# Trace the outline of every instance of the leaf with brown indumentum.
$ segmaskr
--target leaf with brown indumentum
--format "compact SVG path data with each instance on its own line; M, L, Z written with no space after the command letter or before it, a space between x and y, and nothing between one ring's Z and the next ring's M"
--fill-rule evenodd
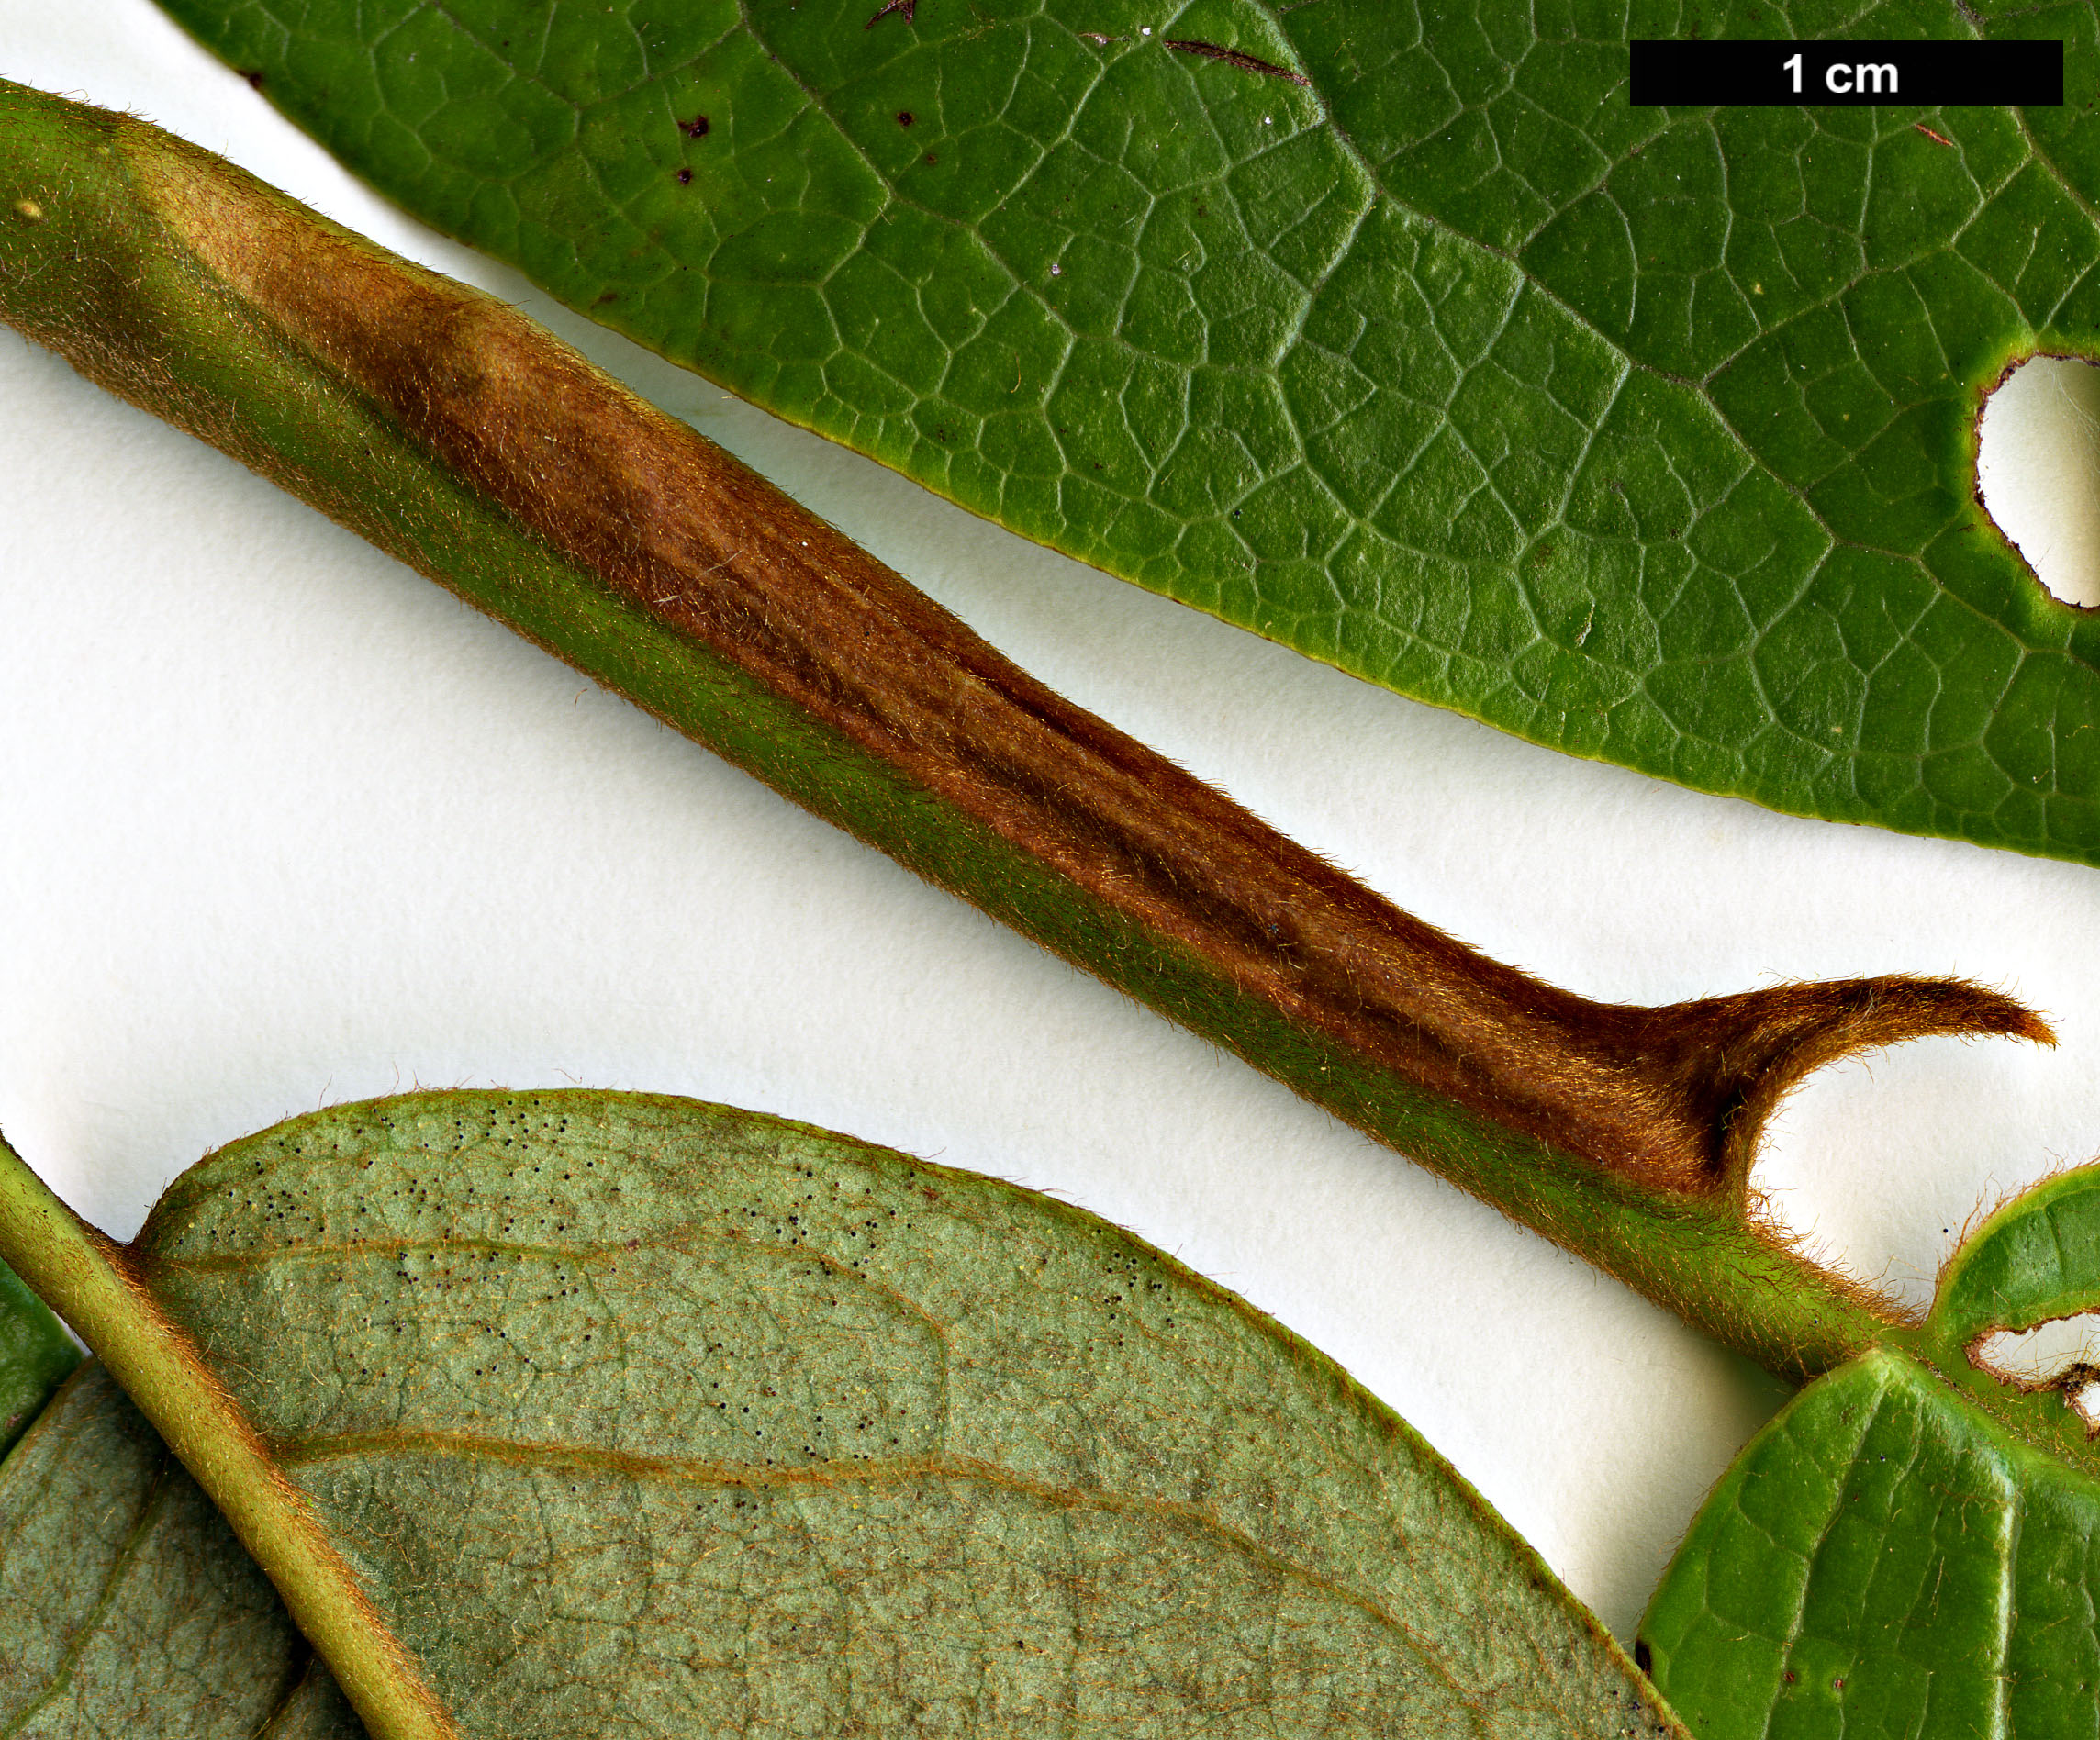
M1849 1051L1928 1032L1992 1032L2047 1041L2047 1027L2008 998L1961 984L1899 979L1768 989L1651 1010L1595 1005L1487 960L1373 894L1153 752L1047 690L891 572L685 425L649 406L502 304L387 255L212 157L141 123L7 86L0 102L0 314L113 389L215 442L801 803L1607 1269L1776 1370L1816 1371L1875 1338L1886 1317L1826 1274L1777 1249L1750 1223L1745 1173L1765 1116L1801 1073Z
M1966 984L1895 978L1763 990L1652 1010L1599 1006L1499 966L1392 907L1156 753L1038 684L908 582L678 420L649 405L504 305L341 235L317 236L312 218L237 174L202 174L191 155L141 157L141 194L214 277L518 524L685 641L704 645L904 782L1067 876L1085 896L1188 951L1234 987L1420 1086L1643 1185L1692 1195L1737 1188L1766 1113L1803 1074L1851 1051L1934 1033L2003 1033L2049 1043L2047 1027L2010 999Z
M1023 1722L1083 1702L1126 1725L1185 1729L1257 1696L1279 1727L1408 1730L1532 1720L1618 1733L1643 1692L1533 1562L1408 1433L1309 1351L1113 1230L993 1185L731 1114L594 1096L429 1098L309 1120L222 1154L179 1186L132 1254L117 1254L16 1177L0 1240L71 1312L229 1517L380 1734L594 1731L612 1698L660 1725L750 1725L754 1711L886 1712L970 1695ZM1884 1352L1892 1312L1768 1241L1748 1212L1747 1166L1772 1104L1802 1073L1847 1052L1931 1032L2050 1035L2010 998L1952 982L1893 979L1771 989L1651 1010L1595 1005L1486 960L1386 902L1021 672L848 541L501 307L390 258L140 123L0 92L0 310L112 387L200 432L810 807L1785 1372Z
M1648 1177L1685 1190L1743 1190L1766 1121L1785 1094L1806 1075L1846 1055L1932 1034L2006 1035L2046 1045L2056 1043L2048 1023L2014 1000L1965 981L1898 977L1787 986L1646 1010L1623 1011L1589 1005L1575 1020L1587 1032L1609 1033L1622 1014L1631 1017L1617 1040L1617 1053L1657 1098L1652 1127L1664 1132L1674 1152L1658 1158Z
M772 1119L655 1097L423 1093L310 1115L222 1150L178 1179L128 1252L73 1224L10 1154L0 1154L0 1240L65 1307L235 1517L275 1509L299 1523L276 1578L377 1738L735 1733L1110 1731L1139 1740L1224 1729L1471 1740L1553 1734L1688 1739L1625 1658L1536 1558L1415 1433L1315 1351L1240 1300L1096 1217L1032 1192ZM125 1495L98 1513L114 1554L150 1512L195 1497L118 1396L90 1377L39 1428L12 1490L64 1477ZM245 1649L239 1679L251 1724L297 1677L282 1619L251 1568L220 1552L212 1576L239 1596L204 1608ZM198 1557L219 1537L168 1523L155 1550ZM95 1430L129 1473L106 1474L71 1450ZM143 1612L167 1610L150 1567L133 1576Z

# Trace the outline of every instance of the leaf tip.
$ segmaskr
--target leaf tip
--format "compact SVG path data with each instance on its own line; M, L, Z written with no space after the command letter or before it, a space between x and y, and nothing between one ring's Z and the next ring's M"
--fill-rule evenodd
M1779 987L1657 1011L1684 1023L1689 1069L1682 1091L1716 1133L1716 1177L1741 1188L1768 1120L1782 1099L1808 1074L1845 1057L1924 1037L2009 1037L2054 1047L2057 1035L2044 1017L2005 993L1960 979L1902 976Z

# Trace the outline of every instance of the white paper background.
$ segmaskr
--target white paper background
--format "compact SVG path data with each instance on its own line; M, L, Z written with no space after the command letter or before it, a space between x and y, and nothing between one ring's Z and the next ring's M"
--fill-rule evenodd
M1425 1433L1624 1635L1707 1486L1782 1397L1777 1386L1639 1299L777 798L195 441L102 395L50 355L0 336L0 1121L22 1152L91 1220L128 1235L165 1182L207 1149L302 1110L421 1084L634 1088L701 1096L808 1120L1056 1192L1127 1225L1251 1298L1336 1357ZM1006 536L565 315L513 276L420 229L358 185L142 0L0 0L0 75L140 112L396 248L510 298L782 483L1059 688L1191 767L1411 909L1488 951L1597 998L1659 1002L1792 978L1903 971L1973 975L2045 1009L2062 1048L1932 1041L1823 1073L1789 1104L1759 1177L1795 1227L1914 1299L1976 1204L2100 1145L2100 887L2092 870L1778 816L1557 755L1381 692ZM2081 446L2047 418L2044 391L2013 466L2039 501L2031 537L2075 543L2081 528L2050 502L2100 497L2050 469Z

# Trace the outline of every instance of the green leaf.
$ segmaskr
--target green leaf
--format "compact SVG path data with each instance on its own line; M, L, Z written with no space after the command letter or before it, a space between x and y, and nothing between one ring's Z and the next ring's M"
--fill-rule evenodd
M78 1351L54 1315L6 1265L0 1263L0 1456L4 1456L37 1417L57 1387L81 1363Z
M233 1400L173 1400L256 1444L320 1523L433 1705L433 1731L490 1735L891 1731L1485 1734L1682 1734L1618 1651L1525 1545L1418 1437L1317 1353L1238 1299L1096 1217L1030 1192L785 1122L686 1101L583 1092L421 1094L321 1112L236 1143L191 1168L166 1194L124 1263ZM111 1358L153 1327L117 1323Z
M2074 1365L2062 1383L2000 1382L1978 1345L1983 1337L2076 1313L2100 1300L2100 1168L2084 1168L2042 1185L1991 1217L1949 1265L1927 1325L1813 1383L1745 1449L1702 1511L1653 1600L1641 1629L1653 1677L1703 1740L1803 1733L1906 1735L1988 1734L2056 1740L2100 1733L2100 1467L2075 1400L2092 1368Z
M1206 0L1161 11L1124 0L932 0L866 28L869 0L774 7L162 0L170 12L362 174L425 219L519 265L568 304L1020 530L1369 678L1558 747L1790 809L2100 862L2100 623L2046 597L1973 499L1974 425L1982 394L2023 353L2092 353L2100 331L2100 123L2086 113L2100 61L2090 5L2047 6L1993 19L1991 33L2068 39L2065 108L1636 110L1625 103L1625 38L1681 30L1678 7ZM1897 0L1788 15L1734 0L1697 21L1705 35L1972 36L1973 14L1950 0Z
M151 1734L165 1740L356 1740L363 1731L292 1625L274 1590L218 1512L100 1364L82 1367L0 1467L0 1609L6 1616L0 1666L0 1731L11 1735Z
M2016 1333L2100 1305L2100 1174L2080 1167L2039 1186L1991 1215L1949 1261L1942 1276L1927 1328L1942 1358L1958 1361L1977 1339L1996 1329Z

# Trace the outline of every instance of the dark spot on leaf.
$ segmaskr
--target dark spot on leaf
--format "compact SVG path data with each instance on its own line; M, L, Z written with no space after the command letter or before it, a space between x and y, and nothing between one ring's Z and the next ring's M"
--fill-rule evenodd
M915 117L910 110L899 110L896 115L896 119L900 128L909 128L914 124Z
M676 173L676 179L680 185L689 184L693 178L693 173L690 168L681 168Z
M701 113L689 121L678 123L679 128L687 138L697 139L707 137L710 130L710 122L708 116Z
M909 24L915 22L916 0L887 0L885 4L868 19L863 28L872 28L874 25L891 13L901 12L905 22Z
M619 294L615 291L607 290L595 298L594 306L601 306L617 301Z
M260 91L263 84L264 74L259 70L242 71L240 75L248 84L252 90Z
M924 154L924 162L928 165L935 165L938 161L936 154L931 151Z
M1648 1644L1644 1640L1636 1639L1633 1652L1635 1666L1645 1674L1652 1670L1652 1652Z
M1185 39L1165 39L1165 46L1169 49L1216 61L1241 70L1261 75L1280 78L1301 86L1310 86L1311 80L1304 74L1242 52L1208 42Z

